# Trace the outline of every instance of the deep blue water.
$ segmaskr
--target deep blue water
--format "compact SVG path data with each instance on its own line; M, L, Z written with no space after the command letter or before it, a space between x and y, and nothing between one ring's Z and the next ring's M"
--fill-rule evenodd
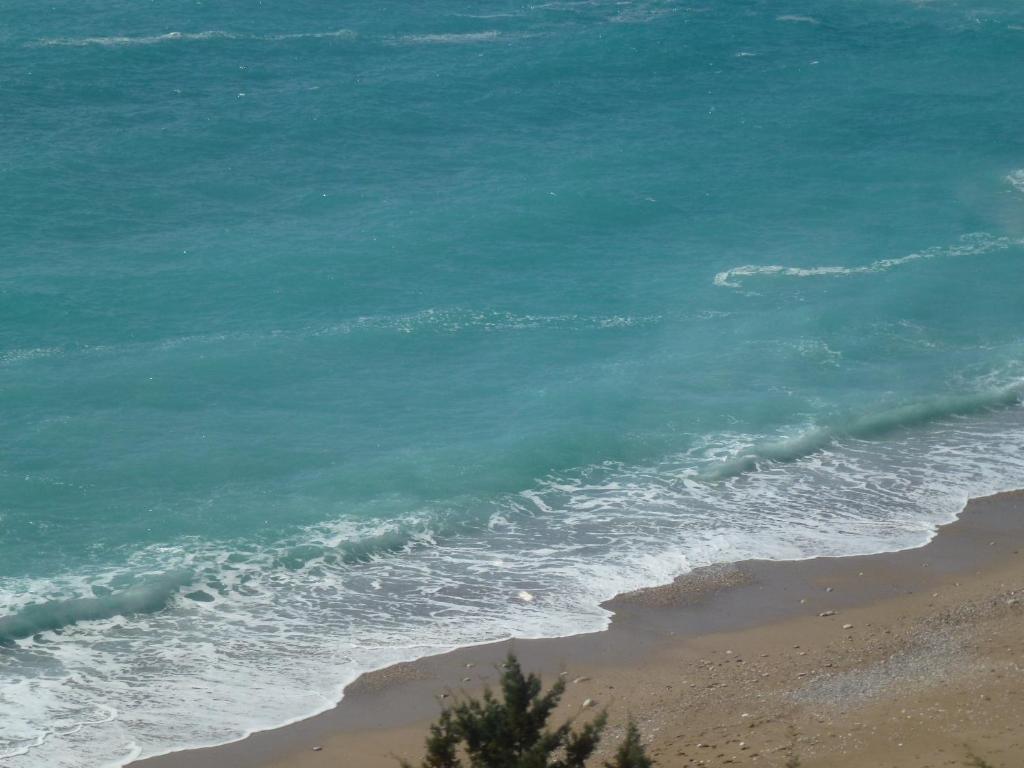
M600 600L713 561L874 551L921 544L971 496L1024 484L1024 280L1024 9L1014 0L865 1L505 2L216 4L6 1L0 8L0 762L14 768L100 766L192 745L221 742L327 708L358 672L464 642L596 630L608 621Z

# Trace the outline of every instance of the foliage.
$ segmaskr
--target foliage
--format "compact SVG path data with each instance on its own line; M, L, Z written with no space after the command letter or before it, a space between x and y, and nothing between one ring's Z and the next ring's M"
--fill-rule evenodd
M565 692L565 681L559 679L546 693L542 693L541 679L534 674L524 675L517 659L509 654L500 682L501 699L486 689L481 700L471 699L461 700L446 708L437 722L432 725L427 740L427 753L419 768L465 768L467 758L469 768L583 768L598 746L606 721L606 713L602 711L590 722L575 730L571 720L552 730L547 728L547 722ZM651 768L651 763L644 754L637 728L631 722L626 741L608 768ZM402 761L403 768L413 767Z
M639 729L631 719L628 724L625 739L619 748L612 762L605 762L605 768L653 768L653 762L647 756L641 742Z

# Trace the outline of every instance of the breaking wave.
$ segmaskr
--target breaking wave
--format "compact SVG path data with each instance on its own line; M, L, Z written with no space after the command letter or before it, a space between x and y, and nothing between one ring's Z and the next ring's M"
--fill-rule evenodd
M143 579L140 583L123 590L93 597L82 597L31 604L11 615L0 617L0 646L47 631L60 630L84 621L92 621L136 614L153 613L164 609L181 587L191 582L192 574L187 571L179 571Z
M759 443L733 457L702 470L699 476L706 480L718 480L756 469L764 461L791 462L825 448L838 439L851 438L867 440L882 437L894 431L924 424L949 417L975 414L980 412L1019 404L1024 393L1024 382L1007 387L965 395L936 398L859 417L844 425L829 427L815 427L788 439Z

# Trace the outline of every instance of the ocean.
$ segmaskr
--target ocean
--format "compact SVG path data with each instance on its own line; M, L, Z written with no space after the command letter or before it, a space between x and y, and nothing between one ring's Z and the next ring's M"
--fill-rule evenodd
M0 763L6 768L90 768L233 739L330 709L359 673L454 647L510 637L548 637L600 630L610 620L600 601L710 563L863 553L919 546L960 512L967 498L1024 485L1024 10L1018 0L651 0L218 3L5 0L0 43Z

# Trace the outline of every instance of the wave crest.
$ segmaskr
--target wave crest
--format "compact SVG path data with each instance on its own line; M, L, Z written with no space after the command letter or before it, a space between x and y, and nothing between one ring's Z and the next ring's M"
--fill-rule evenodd
M788 439L761 443L740 454L702 471L699 476L702 480L719 480L756 469L764 461L789 462L803 458L827 447L836 440L841 438L872 439L900 429L916 426L949 417L970 415L987 410L1019 404L1024 393L1024 382L1007 387L965 395L936 398L859 417L844 425L832 427L815 427Z
M32 636L45 631L59 630L82 621L92 621L111 618L121 615L146 614L163 610L182 587L192 582L192 572L181 570L146 579L119 592L97 596L55 600L28 605L13 614L0 618L0 645L10 645L13 641Z

